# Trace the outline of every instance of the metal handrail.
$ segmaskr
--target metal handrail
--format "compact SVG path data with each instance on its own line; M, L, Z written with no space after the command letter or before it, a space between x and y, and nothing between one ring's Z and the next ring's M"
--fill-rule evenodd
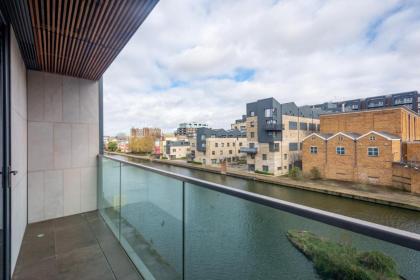
M215 191L257 203L266 206L280 210L323 223L385 241L418 251L420 251L420 235L418 234L377 224L314 208L274 198L242 190L231 187L210 182L186 176L133 162L104 155L98 156L143 169L168 177L174 178L184 182L189 183Z

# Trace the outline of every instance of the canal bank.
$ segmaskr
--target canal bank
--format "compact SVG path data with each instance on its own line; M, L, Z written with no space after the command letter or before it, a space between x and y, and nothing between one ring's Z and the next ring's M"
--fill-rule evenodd
M225 175L238 178L294 188L331 195L348 198L389 206L397 207L411 210L420 211L420 196L400 191L377 186L365 185L343 182L339 182L324 180L297 180L286 177L275 177L266 175L251 173L235 170L229 167ZM141 156L119 153L110 153L108 154L123 156L145 160L152 162L181 167L218 174L222 175L220 168L212 167L177 161L153 159L145 156Z

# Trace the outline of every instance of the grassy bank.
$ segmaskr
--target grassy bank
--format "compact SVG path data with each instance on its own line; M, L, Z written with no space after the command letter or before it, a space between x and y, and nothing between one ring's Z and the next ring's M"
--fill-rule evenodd
M396 264L393 259L380 252L375 251L367 252L362 252L349 245L337 243L327 240L307 231L298 231L294 230L288 232L287 236L293 245L298 249L308 258L313 261L315 269L322 279L364 280L385 279L389 280L394 279L401 279L396 269Z

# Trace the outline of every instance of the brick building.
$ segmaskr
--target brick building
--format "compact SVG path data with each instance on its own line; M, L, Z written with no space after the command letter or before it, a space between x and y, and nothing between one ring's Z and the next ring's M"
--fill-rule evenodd
M401 177L401 171L395 171L405 158L420 158L420 126L420 119L417 114L406 108L401 107L378 110L362 111L348 113L321 115L320 120L320 133L314 133L305 138L302 145L303 173L307 175L312 174L311 170L317 169L323 178L346 181L351 181L381 185L392 186L411 191L420 191L418 187L411 183L411 178L416 178L418 170L414 169L412 177ZM407 176L408 172L403 173Z

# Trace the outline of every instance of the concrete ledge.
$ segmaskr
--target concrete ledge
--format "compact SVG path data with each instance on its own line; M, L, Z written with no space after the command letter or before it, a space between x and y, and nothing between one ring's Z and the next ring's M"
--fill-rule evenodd
M344 186L338 186L332 185L337 182L322 180L311 181L307 180L303 181L291 179L286 177L278 177L238 171L228 169L226 175L234 177L268 183L288 187L332 195L360 200L384 205L397 207L411 210L420 211L420 196L405 192L388 189L380 186L365 186L366 190L347 188ZM141 159L164 164L188 168L217 174L221 174L220 168L192 164L169 160L151 159L145 156L138 156L129 154L117 153L109 153L107 154L124 156ZM357 184L352 185L357 187Z

